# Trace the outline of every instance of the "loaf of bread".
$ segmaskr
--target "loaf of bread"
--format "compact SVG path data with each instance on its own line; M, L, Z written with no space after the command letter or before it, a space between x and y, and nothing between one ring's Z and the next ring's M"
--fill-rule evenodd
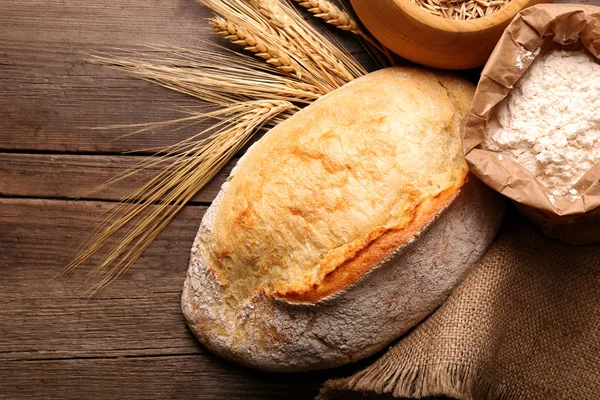
M459 127L474 94L474 86L459 78L414 68L395 67L369 74L328 95L272 129L245 154L206 213L192 249L190 264L183 292L182 308L190 328L204 345L217 354L255 368L271 371L298 371L338 366L374 354L433 312L482 255L494 237L505 209L499 196L470 176L463 158Z

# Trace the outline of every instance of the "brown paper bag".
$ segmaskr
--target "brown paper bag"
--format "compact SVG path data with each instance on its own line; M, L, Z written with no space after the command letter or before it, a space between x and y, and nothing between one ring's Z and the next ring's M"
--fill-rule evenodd
M494 109L508 94L516 82L528 69L540 49L550 47L554 43L565 45L581 44L597 57L600 52L600 7L566 4L546 4L535 6L521 11L506 29L484 69L474 98L473 105L464 122L462 133L466 159L472 171L486 184L515 201L520 210L542 228L545 234L565 242L582 244L600 241L600 163L587 172L574 187L582 196L574 201L557 196L553 204L546 193L543 185L538 182L532 173L508 157L498 157L497 153L481 147Z

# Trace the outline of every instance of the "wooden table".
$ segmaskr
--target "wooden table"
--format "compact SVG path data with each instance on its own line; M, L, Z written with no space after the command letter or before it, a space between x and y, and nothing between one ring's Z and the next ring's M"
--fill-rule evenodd
M103 126L167 120L181 115L175 108L197 106L199 101L84 61L89 52L139 48L153 44L199 45L198 39L214 36L205 29L209 12L192 0L82 0L2 0L0 7L0 399L109 398L121 399L214 398L312 398L327 377L350 374L358 366L334 371L285 375L260 373L220 359L201 347L187 327L180 310L180 297L192 242L201 218L231 168L231 164L202 190L127 274L88 301L83 293L90 287L85 269L67 277L60 275L98 216L142 181L144 175L91 195L86 192L139 161L146 153L122 154L126 152L170 144L190 134L192 130L151 132L117 140L126 130L91 130Z
M28 0L2 0L0 7L0 399L88 399L95 398L134 399L194 398L215 399L312 398L324 380L333 376L346 376L366 363L330 371L282 375L261 373L221 360L199 345L185 324L179 304L190 248L201 218L231 168L231 164L202 190L155 242L128 274L87 301L83 293L90 287L85 270L66 277L60 275L96 218L144 179L144 175L90 195L86 192L139 161L145 153L122 153L170 144L190 134L192 130L150 132L119 139L124 130L95 130L91 127L159 121L179 117L176 108L197 106L199 101L84 61L89 52L122 49L141 49L143 45L156 44L198 45L197 39L207 37L205 19L210 13L192 0Z

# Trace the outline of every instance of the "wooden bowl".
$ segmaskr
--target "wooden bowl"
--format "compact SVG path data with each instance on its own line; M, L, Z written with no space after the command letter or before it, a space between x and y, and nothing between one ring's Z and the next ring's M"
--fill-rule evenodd
M511 0L505 7L486 17L470 20L456 21L433 15L409 0L351 0L352 6L362 22L375 38L391 50L402 57L420 64L443 69L466 69L480 66L485 63L507 25L521 9L540 3L550 3L552 0Z

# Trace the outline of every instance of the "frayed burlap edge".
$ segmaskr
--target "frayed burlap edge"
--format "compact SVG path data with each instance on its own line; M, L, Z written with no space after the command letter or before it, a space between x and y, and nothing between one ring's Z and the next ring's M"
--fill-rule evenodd
M438 396L446 396L461 399L501 399L506 400L521 399L525 396L513 386L509 386L500 382L493 382L487 379L481 370L472 366L447 363L420 365L399 365L392 350L370 367L350 377L326 381L316 400L346 399L350 394L366 394L390 395L397 398L424 398Z

